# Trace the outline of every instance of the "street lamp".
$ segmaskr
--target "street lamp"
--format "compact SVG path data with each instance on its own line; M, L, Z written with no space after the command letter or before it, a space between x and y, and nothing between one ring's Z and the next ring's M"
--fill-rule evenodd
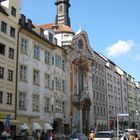
M73 118L73 114L71 112L70 117L70 124L71 122L70 129L70 133L72 136L72 124Z

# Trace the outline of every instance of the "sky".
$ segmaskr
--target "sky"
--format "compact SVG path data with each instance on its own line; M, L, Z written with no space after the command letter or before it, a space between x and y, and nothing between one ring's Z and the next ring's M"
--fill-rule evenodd
M100 53L105 56L112 61L122 69L130 75L135 78L135 81L140 81L140 7L139 9L140 4L140 0L70 0L71 7L69 9L69 15L71 22L71 27L75 32L81 29L87 32L90 45L97 53ZM28 18L32 20L34 24L54 23L55 20L56 12L55 0L22 0L20 9L22 14L23 14Z

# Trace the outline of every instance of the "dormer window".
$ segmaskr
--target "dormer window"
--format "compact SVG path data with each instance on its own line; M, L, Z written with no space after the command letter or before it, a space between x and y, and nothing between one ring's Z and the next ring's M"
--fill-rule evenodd
M83 44L82 40L79 40L78 43L78 48L82 50L83 48Z
M53 34L51 33L49 33L49 40L52 44L53 42Z

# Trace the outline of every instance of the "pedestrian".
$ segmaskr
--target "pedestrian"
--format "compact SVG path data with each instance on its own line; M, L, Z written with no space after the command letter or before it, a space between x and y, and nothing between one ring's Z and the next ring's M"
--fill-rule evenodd
M135 137L134 132L132 132L129 137L128 140L135 140Z
M37 135L36 133L37 137L37 140L40 140L41 134L40 130L37 130Z
M40 140L45 140L45 134L44 129L41 134Z
M5 128L1 134L2 140L7 140L8 139L7 130L6 132Z
M135 137L135 140L138 140L138 135L135 131L135 135L134 133Z
M95 139L95 135L93 130L91 130L89 136L89 140L94 140Z

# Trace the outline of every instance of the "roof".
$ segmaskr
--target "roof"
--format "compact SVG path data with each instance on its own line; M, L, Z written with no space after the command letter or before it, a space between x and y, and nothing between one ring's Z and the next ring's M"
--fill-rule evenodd
M8 14L4 8L0 5L0 12L1 12L7 16L8 16Z
M38 25L38 27L45 29L43 30L53 29L56 33L63 32L67 32L74 33L70 27L66 25L62 24L55 25L54 23L48 23L50 24L46 24Z

